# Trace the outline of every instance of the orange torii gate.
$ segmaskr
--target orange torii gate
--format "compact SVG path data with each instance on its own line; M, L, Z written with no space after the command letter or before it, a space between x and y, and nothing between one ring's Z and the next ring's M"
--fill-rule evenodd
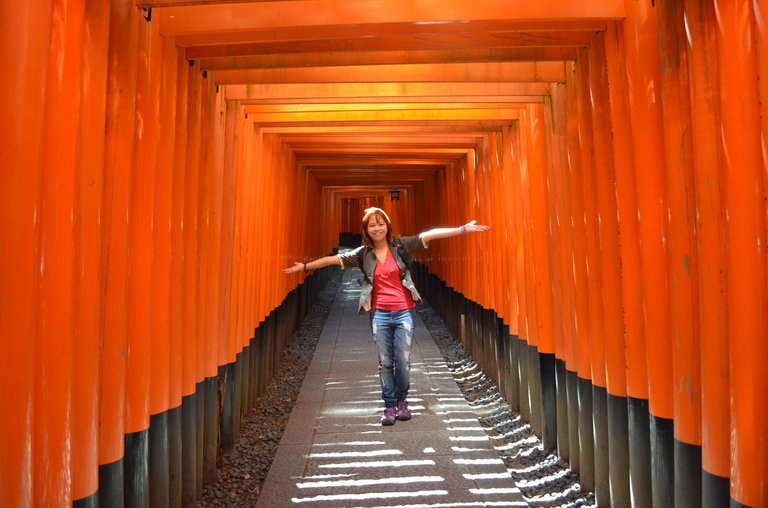
M212 0L88 1L37 0L13 4L0 29L2 56L10 71L0 86L3 168L0 174L0 493L2 506L82 504L191 504L215 471L216 455L236 441L240 417L267 386L288 336L329 274L286 276L279 269L304 254L319 258L356 233L361 209L374 203L390 210L403 234L474 218L493 227L486 237L438 243L417 258L418 277L453 330L550 447L567 460L602 505L768 505L768 378L762 373L768 353L767 175L768 83L766 1L495 0L426 2L358 0L219 1Z

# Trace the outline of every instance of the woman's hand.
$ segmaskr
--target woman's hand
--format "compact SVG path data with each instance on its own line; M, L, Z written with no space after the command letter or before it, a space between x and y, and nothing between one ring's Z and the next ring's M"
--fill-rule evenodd
M287 273L285 274L300 272L305 270L305 264L301 262L297 262L292 266L285 269L284 268L284 273Z
M473 220L461 227L462 233L479 232L490 230L489 226L483 225L477 225L475 220Z

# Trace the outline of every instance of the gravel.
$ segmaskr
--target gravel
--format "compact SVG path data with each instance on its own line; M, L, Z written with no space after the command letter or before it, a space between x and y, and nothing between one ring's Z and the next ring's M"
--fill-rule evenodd
M204 486L202 495L197 503L197 507L251 507L255 505L294 405L298 397L304 378L312 359L317 343L341 281L342 271L337 271L320 293L313 307L294 333L276 373L270 382L264 395L247 415L241 424L240 435L233 452L219 457L215 481Z
M432 308L425 304L419 304L417 310L442 353L462 392L488 434L492 436L503 461L529 505L533 507L562 507L595 506L594 493L581 490L578 477L559 456L544 451L540 441L520 415L509 408L492 379L485 376L471 357L450 333L442 320ZM204 487L202 496L197 503L197 507L251 507L255 505L300 389L331 306L341 282L341 272L337 272L322 290L313 308L295 332L280 366L262 398L242 422L239 439L233 452L219 457L216 480Z
M509 472L526 500L531 507L563 507L596 506L594 493L582 490L577 474L570 470L568 464L555 454L544 451L541 441L534 433L530 425L522 419L519 413L511 410L494 381L485 375L472 358L452 335L442 320L432 308L426 305L420 305L417 310L444 357L462 393L487 433L492 439Z

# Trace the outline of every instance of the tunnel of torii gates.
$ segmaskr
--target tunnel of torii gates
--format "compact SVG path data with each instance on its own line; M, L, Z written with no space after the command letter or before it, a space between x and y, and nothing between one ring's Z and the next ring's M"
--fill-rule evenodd
M233 449L242 417L259 399L281 359L283 347L335 268L286 276L281 270L296 261L320 258L360 235L362 209L375 204L389 212L397 235L476 220L491 227L489 233L437 241L416 257L413 269L422 293L550 449L567 461L602 506L768 506L768 283L766 174L768 166L768 0L388 0L305 0L223 3L212 0L33 0L3 3L0 154L0 506L158 506L192 504L215 473L217 455Z

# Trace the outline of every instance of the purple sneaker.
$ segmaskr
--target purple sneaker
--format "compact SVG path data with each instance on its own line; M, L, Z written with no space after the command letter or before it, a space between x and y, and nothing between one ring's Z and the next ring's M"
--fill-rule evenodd
M384 414L381 419L381 425L385 426L389 426L394 425L396 421L397 409L393 407L387 407L384 412Z
M411 413L408 407L408 403L405 401L399 401L397 407L397 419L401 421L406 421L411 419Z

